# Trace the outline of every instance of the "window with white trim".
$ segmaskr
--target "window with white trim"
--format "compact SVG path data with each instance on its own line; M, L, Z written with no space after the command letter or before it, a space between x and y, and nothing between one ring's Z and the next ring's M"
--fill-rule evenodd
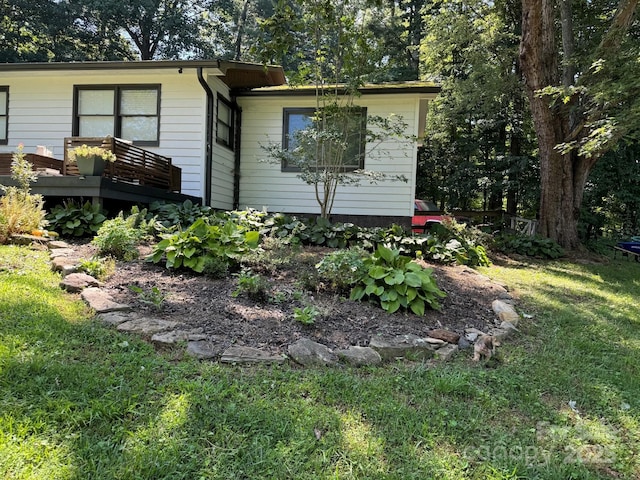
M160 85L135 85L133 86L76 86L75 91L75 110L73 135L84 137L102 137L110 135L132 141L138 145L159 146L160 100Z

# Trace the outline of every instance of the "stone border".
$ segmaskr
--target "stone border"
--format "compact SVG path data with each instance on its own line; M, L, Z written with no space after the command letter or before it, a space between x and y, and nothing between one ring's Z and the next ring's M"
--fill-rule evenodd
M192 329L178 322L135 314L129 305L116 303L96 279L78 271L79 259L70 245L62 241L49 241L36 237L38 243L46 243L50 252L52 269L61 273L60 288L70 292L79 292L82 298L96 313L96 319L105 325L115 327L118 331L138 334L158 347L172 347L186 342L186 354L202 360L211 360L229 364L282 364L289 359L302 366L324 366L347 365L356 367L378 365L387 362L401 360L423 360L430 359L446 361L452 358L458 351L468 349L474 344L474 351L478 352L490 336L493 345L498 345L506 338L517 332L520 316L515 310L513 297L508 293L506 286L498 284L501 288L499 298L493 301L492 308L496 316L495 324L486 333L476 329L466 329L463 335L444 329L431 330L426 338L411 334L396 336L374 335L369 342L369 346L351 346L346 349L335 350L306 338L302 338L287 347L287 355L273 355L257 348L242 346L232 346L225 349L213 338L203 334L202 329ZM480 276L484 281L495 284L491 279L469 268L466 273Z

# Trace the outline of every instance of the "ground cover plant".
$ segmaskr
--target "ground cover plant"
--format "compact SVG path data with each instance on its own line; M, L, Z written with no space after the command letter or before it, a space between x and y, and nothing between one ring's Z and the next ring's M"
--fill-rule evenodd
M639 323L640 265L626 261L598 264L504 262L484 272L510 284L520 297L519 308L534 318L524 319L520 335L501 348L497 368L478 367L463 353L447 364L408 362L358 370L279 367L237 367L190 360L173 351L157 352L144 341L95 324L78 298L58 290L59 277L49 271L46 254L21 247L0 246L0 477L22 479L116 478L120 479L241 478L359 479L384 478L497 479L532 478L555 479L639 478L640 462L636 454L640 445Z

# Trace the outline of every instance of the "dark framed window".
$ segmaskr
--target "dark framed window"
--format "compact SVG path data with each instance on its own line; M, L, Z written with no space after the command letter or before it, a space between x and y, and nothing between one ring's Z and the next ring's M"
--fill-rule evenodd
M159 146L160 108L160 85L114 85L96 86L91 86L76 86L74 90L74 116L73 135L84 137L103 137L109 135L133 141L135 145Z
M366 137L366 107L350 107L342 110L337 114L327 116L325 120L328 124L328 128L345 135L347 140L346 148L343 154L343 171L351 171L364 168ZM312 127L316 118L316 108L284 108L283 113L283 146L285 150L292 150L296 145L296 132ZM281 166L283 171L299 171L300 167L285 163Z
M233 128L234 112L232 103L222 96L218 95L217 100L217 107L216 142L225 146L232 150L233 150Z
M8 129L9 107L9 86L0 86L0 144L4 145L8 144Z

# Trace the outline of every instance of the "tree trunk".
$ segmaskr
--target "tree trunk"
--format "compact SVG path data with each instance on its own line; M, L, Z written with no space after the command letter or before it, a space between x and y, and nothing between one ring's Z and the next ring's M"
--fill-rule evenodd
M580 244L578 236L577 225L586 179L596 159L581 157L574 151L564 154L555 149L556 145L563 143L570 131L570 116L568 108L556 107L552 108L548 97L537 95L538 90L550 85L556 86L560 84L557 53L554 35L554 4L552 0L523 0L522 39L520 49L521 66L524 76L530 101L533 120L539 147L541 186L539 233L556 241L566 249L576 249Z

